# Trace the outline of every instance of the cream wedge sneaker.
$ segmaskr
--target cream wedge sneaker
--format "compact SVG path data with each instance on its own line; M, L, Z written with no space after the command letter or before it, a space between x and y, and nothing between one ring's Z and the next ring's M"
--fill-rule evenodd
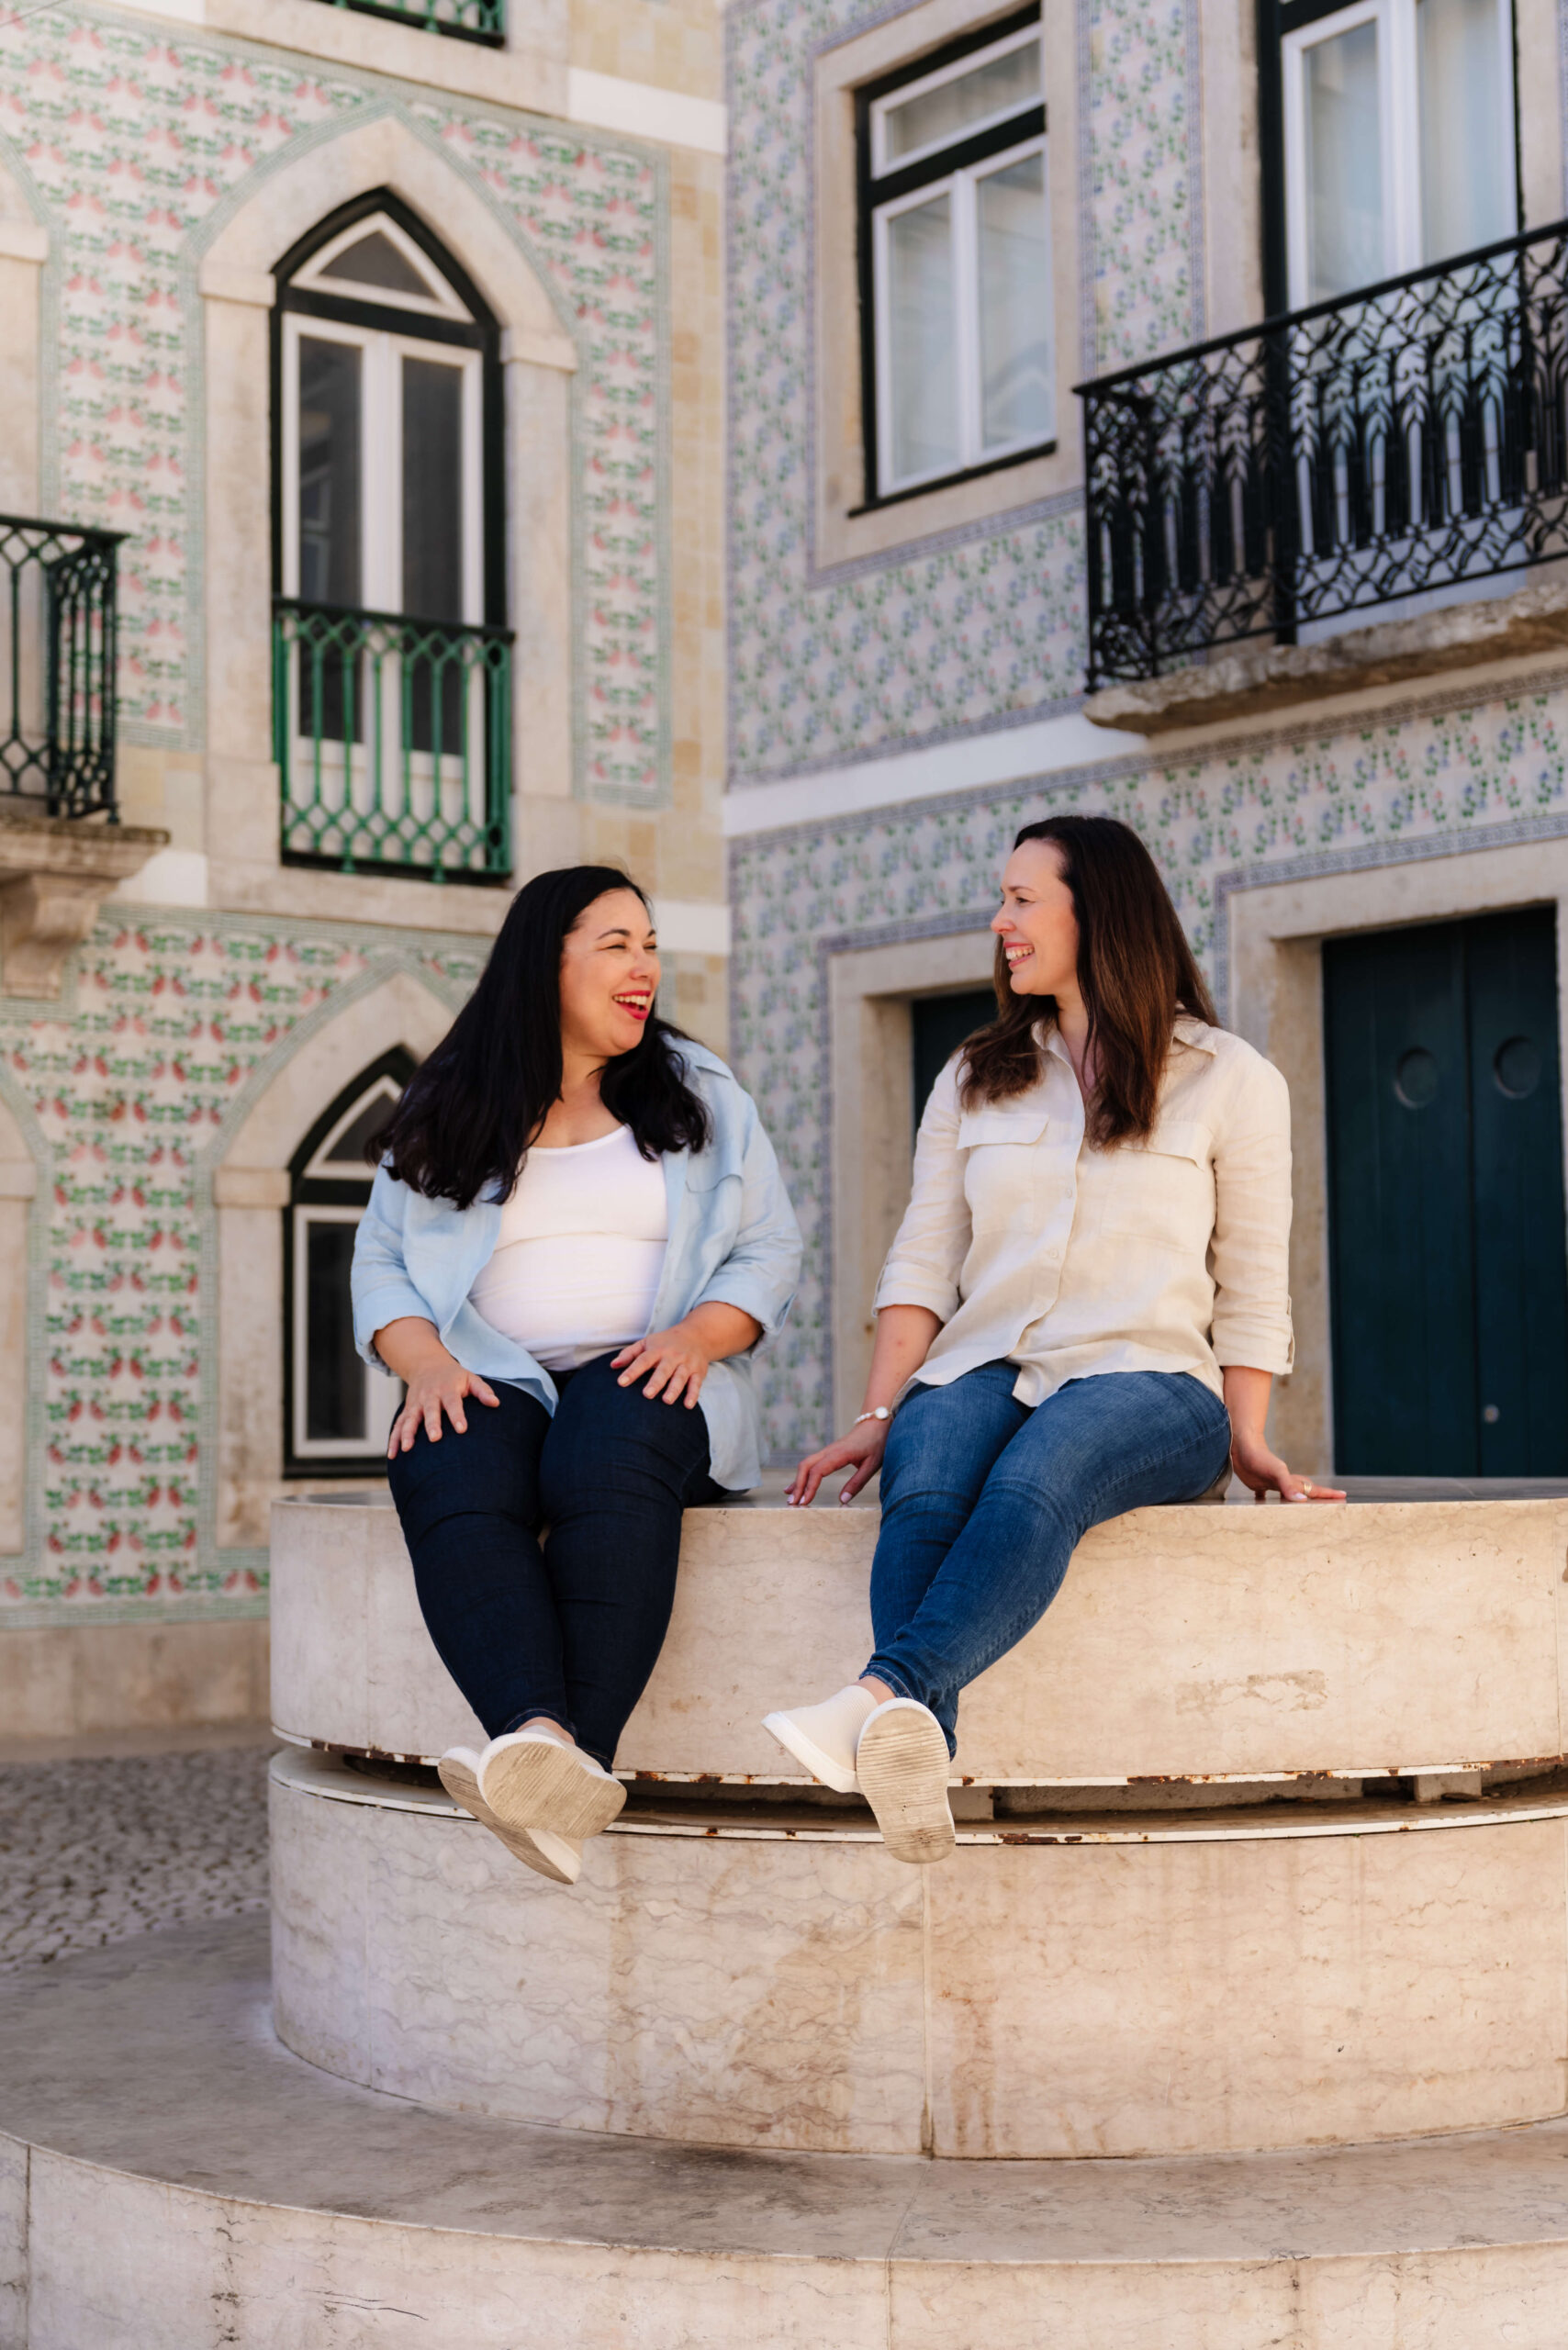
M479 1759L478 1785L482 1799L507 1829L546 1830L577 1841L599 1834L613 1821L625 1803L625 1788L588 1754L545 1729L532 1724L491 1740Z
M881 1703L868 1717L859 1737L856 1759L859 1787L875 1814L887 1849L896 1859L926 1865L946 1857L955 1847L955 1833L947 1791L949 1760L945 1734L929 1708L905 1697Z
M478 1785L479 1756L474 1750L459 1747L443 1753L437 1767L442 1785L455 1802L490 1830L517 1860L554 1882L569 1885L576 1884L581 1869L581 1842L543 1829L507 1828L485 1802Z
M787 1751L825 1785L846 1795L857 1791L856 1741L876 1702L869 1693L858 1684L850 1684L828 1700L815 1706L769 1713L762 1724Z

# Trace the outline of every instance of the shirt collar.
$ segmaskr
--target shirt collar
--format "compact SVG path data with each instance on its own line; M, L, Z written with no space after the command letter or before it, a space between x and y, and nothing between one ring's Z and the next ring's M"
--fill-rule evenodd
M1174 1023L1173 1035L1176 1041L1213 1056L1217 1051L1214 1039L1214 1030L1204 1023L1190 1015L1181 1014Z
M1173 1027L1173 1038L1178 1042L1214 1056L1217 1048L1213 1040L1215 1032L1205 1024L1193 1016L1179 1013ZM1058 1059L1071 1070L1071 1063L1058 1029L1053 1022L1044 1032L1042 1042L1044 1051Z

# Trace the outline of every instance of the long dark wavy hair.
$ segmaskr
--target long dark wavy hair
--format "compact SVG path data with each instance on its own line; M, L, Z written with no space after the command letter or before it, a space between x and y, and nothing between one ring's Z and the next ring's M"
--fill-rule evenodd
M1114 818L1068 813L1026 825L1017 833L1014 848L1034 840L1049 842L1058 850L1079 926L1078 981L1089 1016L1089 1047L1094 1080L1086 1114L1087 1137L1100 1147L1147 1137L1154 1122L1175 1020L1182 1013L1216 1026L1215 1010L1159 872L1138 834ZM1040 1071L1036 1025L1055 1020L1055 999L1014 992L1002 939L993 964L998 1018L966 1040L959 1089L966 1107L1014 1096L1036 1083Z
M502 1200L511 1195L523 1158L562 1089L560 968L564 940L590 904L610 890L631 890L648 906L646 895L622 870L608 866L586 865L540 873L526 883L512 902L476 990L443 1039L411 1079L391 1120L366 1152L417 1192L466 1208L491 1181ZM644 1159L683 1147L700 1150L711 1135L708 1110L686 1080L672 1045L683 1033L652 1013L635 1047L606 1062L599 1081L603 1103L633 1134Z

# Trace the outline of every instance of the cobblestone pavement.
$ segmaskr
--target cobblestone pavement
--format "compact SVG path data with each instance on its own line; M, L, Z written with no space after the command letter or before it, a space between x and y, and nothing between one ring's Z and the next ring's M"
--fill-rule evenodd
M230 1916L266 1907L266 1752L251 1748L185 1754L0 1764L0 1974L184 1921Z

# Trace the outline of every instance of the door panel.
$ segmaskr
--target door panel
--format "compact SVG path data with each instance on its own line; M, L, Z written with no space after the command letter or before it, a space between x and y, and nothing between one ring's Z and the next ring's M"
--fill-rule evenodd
M1568 1315L1558 1075L1554 914L1537 910L1326 943L1324 962L1337 1469L1353 1474L1453 1476L1555 1475L1568 1471Z
M1475 1229L1479 1442L1483 1475L1561 1475L1568 1467L1568 1294L1562 1262L1563 1210L1554 911L1549 908L1466 924Z
M913 1115L916 1131L935 1080L946 1061L969 1035L997 1017L994 990L989 987L956 994L913 999L911 1005L913 1046Z
M1473 1316L1463 992L1453 924L1383 936L1329 942L1325 947L1337 1467L1350 1473L1467 1475L1476 1473Z

